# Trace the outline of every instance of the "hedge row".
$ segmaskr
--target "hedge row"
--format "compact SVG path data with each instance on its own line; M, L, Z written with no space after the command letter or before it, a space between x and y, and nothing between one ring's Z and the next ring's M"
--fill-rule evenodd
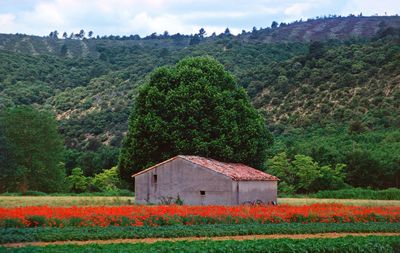
M67 252L75 253L84 252L133 252L137 253L142 252L179 252L184 253L211 252L215 253L236 252L273 252L277 253L286 252L314 252L335 253L339 252L346 253L362 252L367 253L381 253L399 252L400 246L400 237L388 237L370 236L368 237L350 237L330 239L306 239L302 240L284 239L262 240L257 240L235 241L231 240L223 241L212 241L208 240L187 242L188 241L174 242L159 242L151 244L140 243L136 244L107 244L101 245L97 244L81 245L62 245L39 247L34 247L30 246L21 248L15 248L11 250L14 252L24 253L47 252ZM6 251L3 247L0 251Z
M400 189L395 188L391 188L383 190L377 190L358 188L353 188L352 189L330 190L320 191L316 193L308 195L308 197L323 198L346 199L364 199L385 200L400 200Z
M400 223L346 223L340 224L312 223L308 224L294 223L282 223L280 224L229 224L225 225L219 224L210 225L176 226L144 227L87 227L45 228L41 227L35 228L6 228L0 229L0 243L23 242L46 241L84 240L107 239L148 238L154 238L158 237L167 238L187 237L191 236L202 237L245 235L268 234L303 234L335 232L341 233L350 232L400 232Z
M74 193L47 193L39 191L26 191L25 193L19 192L5 192L0 194L0 196L86 196L90 197L101 196L123 196L134 197L134 192L124 189L117 189L119 190L104 192L94 192Z

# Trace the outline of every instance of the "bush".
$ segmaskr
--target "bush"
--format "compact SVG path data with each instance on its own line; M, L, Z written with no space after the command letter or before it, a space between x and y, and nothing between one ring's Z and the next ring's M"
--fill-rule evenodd
M0 220L0 226L6 228L23 228L24 226L24 225L21 219L15 218L11 218L13 219L6 219Z
M22 195L29 196L47 196L48 194L43 192L37 191L27 191Z
M92 185L94 186L101 191L106 192L113 192L118 190L118 186L120 185L117 167L114 167L108 170L104 170L103 172L96 174L92 181Z
M81 168L74 168L71 175L67 177L67 181L69 186L69 190L77 193L84 192L87 190L89 182L89 178L85 177Z
M352 188L348 189L334 190L335 191L328 190L320 191L316 193L308 195L311 197L322 198L327 198L348 199L365 199L388 200L400 200L400 189L394 188L390 188L383 190L377 190L358 188Z
M34 215L36 216L29 216L25 218L29 223L28 227L40 227L44 226L48 224L47 219L46 217L42 216L38 216Z

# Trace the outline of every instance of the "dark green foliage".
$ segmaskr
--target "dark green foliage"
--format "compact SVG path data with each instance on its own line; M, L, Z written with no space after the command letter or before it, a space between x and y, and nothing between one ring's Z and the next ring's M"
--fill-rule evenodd
M127 244L104 244L74 245L58 245L41 247L37 246L29 246L21 248L13 248L12 252L75 252L153 252L200 252L213 252L217 253L236 252L284 253L291 252L295 253L298 252L351 253L357 252L370 253L376 253L397 252L400 247L400 238L396 237L368 236L369 237L349 237L330 239L306 239L302 240L284 239L278 239L270 240L266 239L260 240L249 240L241 241L231 240L217 241L205 240L199 241L166 242ZM0 250L6 251L5 247Z
M276 234L310 234L334 232L339 233L357 232L361 233L398 232L400 228L399 223L347 223L339 224L311 223L307 224L295 223L271 224L257 224L253 223L243 224L222 224L181 226L177 225L153 227L112 226L108 227L75 227L53 228L45 228L41 227L35 228L15 228L20 226L16 221L7 220L3 220L2 228L0 228L0 243L24 242L41 241L93 240L121 239L160 238L174 238L194 236L194 237L247 235ZM7 226L3 223L7 221Z
M34 190L48 192L61 191L63 188L65 173L62 163L62 155L63 149L62 140L57 131L57 123L52 115L44 111L38 111L30 107L24 106L20 106L3 111L0 115L0 124L1 152L0 157L5 157L6 162L0 164L0 179L1 191L21 191Z
M296 129L289 133L280 136L276 138L276 150L272 153L279 153L285 150L290 159L299 153L311 156L321 165L336 165L342 163L348 165L345 169L347 183L357 186L380 188L396 187L400 187L400 162L399 158L400 142L400 131L397 129L384 129L354 134L349 133L345 127L339 127L329 126L325 128L316 127L305 129Z
M157 69L150 77L150 82L142 87L136 100L129 122L129 130L121 152L119 167L123 179L130 182L132 174L140 171L149 166L180 154L197 155L214 158L222 161L239 162L260 168L263 164L267 149L272 143L272 137L265 127L264 120L252 106L245 91L237 86L232 76L224 70L223 66L213 59L204 57L187 58L177 63L175 67L165 67Z
M371 182L376 183L382 178L383 170L377 170L379 167L379 163L377 160L373 159L370 153L366 151L362 150L353 150L347 154L346 159L348 162L348 182L352 185L356 187L364 187L371 186Z
M279 191L285 194L290 194L295 192L306 192L306 193L329 189L331 190L343 188L347 185L344 183L345 175L343 169L347 166L343 164L338 164L334 167L327 165L321 166L310 157L303 155L295 155L293 160L290 160L287 156L285 152L282 152L267 160L266 172L267 172L280 178L279 185Z
M400 200L400 189L396 188L391 188L383 190L377 190L357 188L351 188L349 189L345 189L330 191L328 190L320 191L314 194L310 194L309 197L322 198L348 199L365 199L388 200Z
M133 197L134 193L126 189L119 189L115 191L99 192L89 192L75 193L71 192L65 193L47 193L36 191L28 191L23 194L20 192L7 192L0 194L0 196L128 196Z

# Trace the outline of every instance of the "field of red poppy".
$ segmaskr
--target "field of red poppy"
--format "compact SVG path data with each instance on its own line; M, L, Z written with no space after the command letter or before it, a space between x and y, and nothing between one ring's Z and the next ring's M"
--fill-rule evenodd
M185 225L218 224L267 223L289 223L293 222L308 223L344 223L375 222L400 222L400 206L373 207L361 206L350 206L339 204L311 204L313 205L293 206L288 205L268 206L180 206L176 205L160 206L148 206L142 205L90 207L55 207L41 206L6 208L0 208L0 226L9 228L10 224L20 227L27 227L48 226L52 227L75 226L138 226Z

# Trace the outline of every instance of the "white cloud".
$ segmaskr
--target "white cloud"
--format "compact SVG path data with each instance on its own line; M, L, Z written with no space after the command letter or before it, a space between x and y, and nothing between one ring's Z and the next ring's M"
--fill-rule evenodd
M363 15L374 15L376 14L383 15L387 14L388 15L400 14L400 1L392 0L380 0L378 1L374 0L352 0L347 2L342 11L342 15L363 13Z
M150 16L147 12L143 12L136 15L130 20L128 22L130 31L140 31L145 33L149 31L153 31L156 32L161 33L165 31L169 31L170 33L187 32L191 32L191 29L181 22L181 21L177 16L171 15L162 15L154 17Z
M4 33L11 33L15 32L14 29L14 22L15 16L12 14L0 14L0 27L5 28Z
M312 7L310 3L296 3L291 5L284 10L284 14L288 16L295 17L303 16L303 13L308 10Z

